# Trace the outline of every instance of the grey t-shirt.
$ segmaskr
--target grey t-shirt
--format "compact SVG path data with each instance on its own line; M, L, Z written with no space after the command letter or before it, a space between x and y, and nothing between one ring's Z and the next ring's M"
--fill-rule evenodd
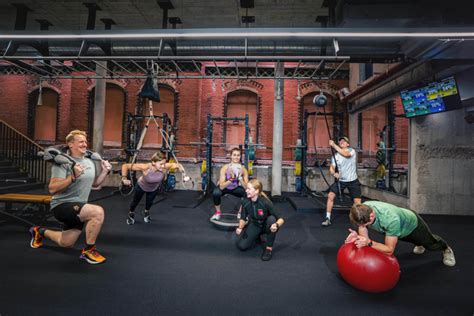
M92 186L96 176L96 172L94 162L88 158L73 158L76 162L81 164L85 169L83 174L76 178L76 181L70 184L64 191L54 194L51 201L51 209L61 204L69 202L87 203ZM51 178L67 178L72 172L70 165L59 165L53 164L51 172Z

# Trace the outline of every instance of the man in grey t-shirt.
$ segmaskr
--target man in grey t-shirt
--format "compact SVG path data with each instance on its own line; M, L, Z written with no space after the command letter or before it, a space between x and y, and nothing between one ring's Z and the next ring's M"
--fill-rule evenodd
M57 231L37 226L30 229L32 237L30 244L34 249L42 246L44 238L50 239L61 247L73 248L85 225L86 245L82 250L80 258L91 264L103 263L106 259L97 251L95 243L103 223L104 217L104 211L101 206L87 203L90 192L93 186L98 186L102 184L111 168L110 163L104 160L101 161L102 171L97 175L94 162L86 156L87 151L87 137L85 132L73 129L66 138L68 149L67 158L72 163L60 165L53 165L51 178L48 188L52 196L51 207L56 219L63 223L63 231Z
M326 208L326 219L320 224L324 227L331 225L331 215L335 197L341 187L341 194L347 187L351 196L355 204L361 204L361 186L357 176L356 167L357 169L357 156L355 150L350 147L350 143L348 137L340 137L338 141L339 145L338 145L332 140L329 141L329 145L337 152L332 159L330 167L330 173L335 177L336 181L330 186L328 196Z

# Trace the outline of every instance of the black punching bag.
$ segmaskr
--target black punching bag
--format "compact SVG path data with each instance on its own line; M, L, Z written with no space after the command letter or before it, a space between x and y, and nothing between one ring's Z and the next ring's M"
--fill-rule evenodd
M160 96L159 92L157 79L153 77L151 73L148 73L147 79L146 80L139 95L139 96L143 98L147 98L152 101L160 102Z

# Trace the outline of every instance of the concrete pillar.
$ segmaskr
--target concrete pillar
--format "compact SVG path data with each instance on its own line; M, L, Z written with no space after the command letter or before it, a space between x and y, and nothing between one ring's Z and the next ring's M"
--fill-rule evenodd
M103 132L105 116L106 90L106 79L96 79L95 95L94 104L94 111L93 134L93 150L101 154L103 153ZM96 66L96 71L99 76L103 76L107 75L106 69L107 65L107 61L98 61L99 65Z
M282 181L282 165L283 143L283 117L284 101L283 103L284 95L284 79L275 79L274 84L274 109L273 132L273 140L272 163L272 178L271 182L272 184L271 195L276 196L281 195ZM284 77L284 64L281 62L277 62L275 68L276 77Z

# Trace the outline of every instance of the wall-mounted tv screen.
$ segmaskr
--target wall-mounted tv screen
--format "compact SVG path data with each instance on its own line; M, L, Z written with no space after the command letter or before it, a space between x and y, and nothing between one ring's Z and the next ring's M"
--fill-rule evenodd
M439 81L433 82L415 89L401 91L400 94L406 117L411 117L448 111L462 108L462 104L460 98L455 78L453 77L449 77Z

